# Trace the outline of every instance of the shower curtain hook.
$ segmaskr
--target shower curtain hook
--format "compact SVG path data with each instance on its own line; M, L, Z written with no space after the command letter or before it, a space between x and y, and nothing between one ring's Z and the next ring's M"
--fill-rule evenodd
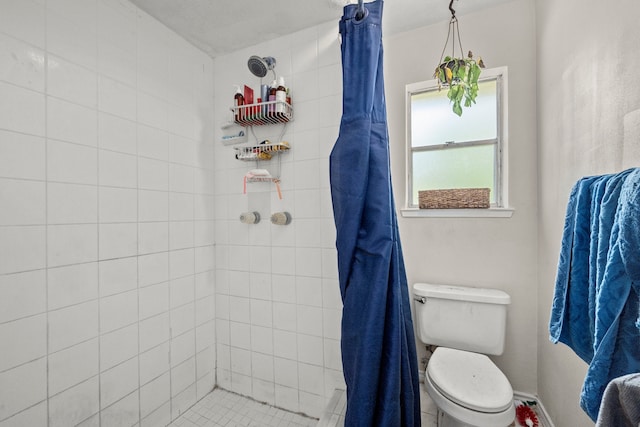
M357 20L361 20L365 16L364 5L364 0L358 0L358 6L357 11L355 16Z

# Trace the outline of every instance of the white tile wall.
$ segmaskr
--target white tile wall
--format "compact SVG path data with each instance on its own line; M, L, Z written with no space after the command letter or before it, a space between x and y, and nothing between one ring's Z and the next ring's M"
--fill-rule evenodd
M138 354L138 325L135 323L131 325L114 331L110 333L103 334L100 338L100 370L104 371L113 367L124 361L130 359Z
M29 225L42 224L45 222L46 210L46 188L45 183L41 182L7 179L0 179L0 196L5 202L0 213L0 225Z
M48 300L48 309L52 310L66 307L88 301L95 300L98 296L98 264L94 262L83 264L77 264L63 267L51 268L47 270Z
M98 157L96 148L60 141L47 140L47 180L54 182L60 182L95 185L97 184Z
M130 3L119 0L5 0L0 8L0 247L0 426L139 425L162 426L213 387L215 378L214 319L214 240L213 135L210 121L213 116L213 61Z
M0 371L5 371L20 365L26 362L40 358L46 355L46 319L44 314L4 323L0 325L0 342L12 343L12 345L5 349L0 356Z
M99 343L98 339L93 339L49 355L49 395L55 395L98 374L99 370L99 354L98 349Z
M48 334L49 336L48 349L50 353L70 347L97 336L99 327L99 305L97 300L96 300L48 312Z
M282 156L281 184L284 199L279 200L273 187L267 184L251 185L246 195L242 194L242 177L252 165L233 160L233 150L220 144L215 145L216 303L218 362L218 381L221 386L245 392L254 398L268 401L292 411L302 411L317 418L335 387L343 387L339 349L340 297L336 275L335 235L329 190L328 158L337 134L341 109L341 73L339 44L335 23L329 23L214 59L217 124L227 121L233 83L258 86L260 82L246 69L246 58L256 52L267 52L277 58L276 74L283 75L291 90L295 120L288 124L283 139L291 143L291 150ZM293 217L292 223L285 227L269 224L268 217L277 211L289 211ZM256 225L248 226L237 221L240 212L259 211L264 220ZM282 125L254 129L258 138L275 140L282 130ZM259 167L274 168L274 162L265 163Z
M134 391L109 407L106 408L101 411L100 418L101 425L135 425L139 419L139 396L137 391Z
M22 318L45 312L47 301L47 289L46 273L43 269L29 272L5 275L0 275L0 293L4 296L0 300L0 323Z
M99 400L100 388L99 377L96 376L88 380L64 391L49 398L49 426L53 426L60 427L78 424L95 414L99 411Z
M136 288L137 284L138 262L134 256L129 258L107 260L99 262L99 269L100 297L111 295Z
M50 224L62 224L95 223L98 217L98 192L96 187L91 185L85 185L58 183L51 182L47 186L47 217Z
M0 82L0 128L33 135L43 136L45 133L45 99L44 94L23 88L4 82ZM11 99L21 99L21 103L10 103Z
M46 358L41 358L24 364L15 368L3 371L0 375L1 382L10 386L0 388L0 397L4 404L0 411L0 415L4 420L12 415L30 407L47 398L47 362Z
M100 378L100 386L101 405L103 408L111 405L138 388L138 363L137 356L131 359L101 373Z
M39 269L45 267L46 263L46 227L42 226L7 226L5 227L0 227L0 274L4 274Z
M169 354L170 356L170 347L168 342L166 342L145 352L140 354L140 380L141 384L146 384L157 378L161 377L164 373L169 371L170 365Z

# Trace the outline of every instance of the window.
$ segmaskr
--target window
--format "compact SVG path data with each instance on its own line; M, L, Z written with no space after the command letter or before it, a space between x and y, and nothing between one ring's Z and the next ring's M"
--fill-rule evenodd
M479 93L475 104L470 108L464 108L461 118L452 112L446 89L438 90L437 81L433 80L407 85L406 97L407 103L407 208L418 208L418 191L423 190L457 188L490 188L490 200L492 209L506 207L506 194L504 182L506 168L504 136L506 132L506 68L483 70L479 83Z

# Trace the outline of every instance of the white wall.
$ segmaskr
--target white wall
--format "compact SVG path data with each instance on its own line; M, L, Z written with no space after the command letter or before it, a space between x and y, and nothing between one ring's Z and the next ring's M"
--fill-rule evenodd
M328 174L328 155L337 137L340 116L342 87L337 22L332 22L217 58L214 62L217 140L215 149L216 265L217 382L220 386L288 410L319 416L333 390L344 386L339 348L341 307L337 277L335 238ZM283 139L291 144L291 150L282 156L281 184L283 199L279 200L274 186L269 183L248 184L248 194L243 194L242 176L256 164L236 161L234 149L218 142L223 133L218 127L231 118L229 107L233 105L233 84L248 84L259 94L260 79L252 75L246 66L250 55L272 56L277 60L276 73L285 77L286 86L290 87L294 110L294 121L288 124ZM258 142L267 138L276 143L283 126L254 127ZM293 222L287 226L272 225L269 220L271 213L288 210L293 216ZM257 226L239 223L239 215L247 210L258 211L263 219ZM277 174L276 159L259 165ZM273 76L269 74L264 83L270 83Z
M534 8L531 0L517 0L491 9L459 17L460 31L464 49L481 56L488 67L508 66L508 182L510 207L515 209L512 218L400 218L399 223L409 283L425 282L499 288L510 294L512 302L508 310L508 322L505 353L494 359L510 380L515 390L536 393L536 349L537 263L536 205L535 48ZM405 204L405 84L430 79L441 53L447 31L447 21L390 37L385 39L385 73L394 189L399 210ZM425 354L424 346L419 345L419 358Z
M212 60L124 0L4 0L0 6L0 304L0 426L164 425L214 386L213 266L212 105Z
M579 396L587 366L566 345L551 345L548 339L548 322L555 281L555 275L567 200L571 187L581 176L617 172L640 164L640 153L637 147L640 140L640 85L636 77L640 59L635 53L640 43L640 29L636 23L640 12L640 4L632 0L619 1L614 5L593 1L560 1L538 0L536 5L539 70L538 76L539 186L539 294L538 329L539 393L557 426L594 425L579 407Z

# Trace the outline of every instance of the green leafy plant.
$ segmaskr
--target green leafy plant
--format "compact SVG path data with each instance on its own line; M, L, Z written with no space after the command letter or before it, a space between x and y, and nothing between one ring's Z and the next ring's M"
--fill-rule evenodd
M464 107L470 107L476 103L476 98L478 94L478 80L481 73L481 68L484 68L484 63L480 57L477 62L474 58L470 50L466 58L453 58L447 55L442 61L435 70L433 78L437 78L439 90L444 86L448 86L448 97L452 104L452 111L460 117L462 114L462 104L464 100Z

